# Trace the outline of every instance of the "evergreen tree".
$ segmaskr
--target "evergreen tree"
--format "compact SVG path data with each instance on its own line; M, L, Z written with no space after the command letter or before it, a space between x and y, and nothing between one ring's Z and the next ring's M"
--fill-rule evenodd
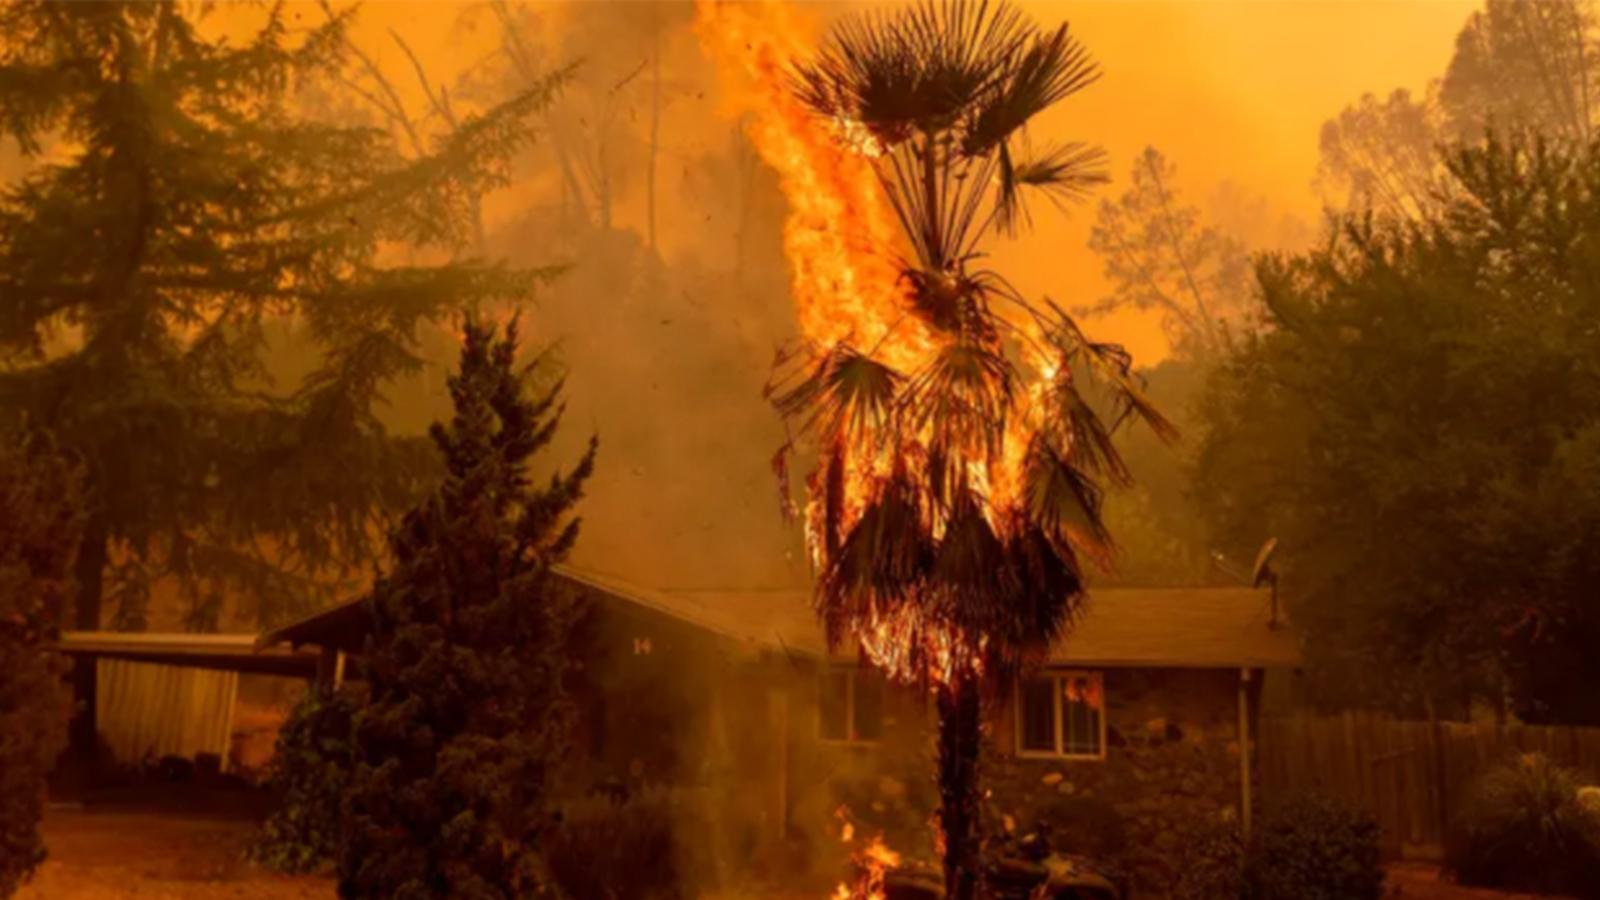
M571 602L549 577L549 567L568 554L579 524L570 514L592 469L595 443L572 470L536 490L526 474L531 457L550 442L560 419L559 384L530 400L518 364L515 322L501 338L492 327L468 321L458 372L449 382L455 413L449 425L436 424L430 434L445 462L445 482L407 516L391 538L395 568L374 585L369 601L375 627L366 652L370 700L356 721L357 756L340 855L341 898L524 897L543 886L538 846L548 814L545 786L568 737L569 714L563 691Z
M64 741L69 702L62 684L65 661L45 646L54 636L55 626L43 613L48 604L69 590L81 519L78 497L79 471L46 438L15 430L0 433L0 897L10 897L45 856L38 828L43 811L45 779Z
M85 461L88 515L77 569L76 628L98 628L103 596L144 596L153 578L171 576L189 589L196 626L215 627L220 597L245 590L258 599L257 618L281 615L337 563L357 558L381 532L373 519L415 501L428 460L425 442L395 440L374 415L387 383L419 367L418 343L428 323L448 320L458 303L520 299L540 274L469 261L390 266L396 247L435 248L439 260L470 244L473 198L506 179L505 160L529 138L528 120L549 100L563 76L551 76L505 103L464 121L422 158L407 158L382 130L323 123L295 112L296 88L339 76L349 13L308 31L291 30L281 7L244 43L206 38L197 27L205 8L175 3L57 3L16 0L0 5L0 128L33 160L30 169L0 193L0 406L25 410ZM308 375L292 384L274 384L268 369L287 322L318 351Z
M1279 538L1278 563L1292 616L1306 643L1313 696L1331 705L1368 705L1404 714L1463 712L1470 700L1509 701L1519 718L1532 723L1600 725L1600 608L1594 588L1600 572L1600 298L1600 148L1532 138L1494 136L1446 152L1447 176L1436 210L1415 223L1375 225L1363 218L1346 219L1330 243L1301 254L1261 258L1257 275L1267 318L1212 375L1198 411L1203 430L1192 486L1218 547L1243 560L1268 536Z

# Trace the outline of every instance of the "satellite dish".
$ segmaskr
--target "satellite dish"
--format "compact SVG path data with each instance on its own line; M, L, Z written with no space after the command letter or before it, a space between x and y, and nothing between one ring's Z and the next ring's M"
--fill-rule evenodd
M1259 587L1265 583L1276 581L1276 574L1271 568L1270 564L1278 544L1276 537L1267 540L1259 550L1252 568L1251 583L1253 587Z

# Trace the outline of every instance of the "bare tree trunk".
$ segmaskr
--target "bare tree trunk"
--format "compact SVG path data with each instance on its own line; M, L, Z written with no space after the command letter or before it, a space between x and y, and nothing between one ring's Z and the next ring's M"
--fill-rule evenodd
M75 565L75 576L78 588L72 623L75 629L81 631L99 630L105 571L108 555L107 527L101 514L92 515L86 526ZM69 733L70 747L77 752L92 757L97 739L96 700L97 686L95 661L88 657L80 657L74 661L72 673L74 699L80 705L70 724Z
M978 767L981 735L981 693L976 678L964 673L953 684L942 687L938 693L938 783L940 795L940 824L944 839L943 862L946 900L975 900L979 893L981 880L979 777Z
M648 246L652 253L657 253L657 166L661 104L660 48L661 40L659 20L655 22L651 63L652 73L652 99L646 179L647 203L647 226ZM658 14L652 12L653 18Z

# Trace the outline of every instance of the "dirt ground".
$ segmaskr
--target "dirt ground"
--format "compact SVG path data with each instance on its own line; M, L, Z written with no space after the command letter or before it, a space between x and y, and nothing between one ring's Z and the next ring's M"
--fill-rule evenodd
M281 877L245 863L243 852L255 823L245 818L191 817L166 812L90 811L52 808L43 828L49 856L31 883L18 894L18 900L107 900L126 898L146 900L328 900L334 896L332 881L326 879Z
M51 856L16 900L258 900L330 900L335 895L331 879L287 876L271 874L244 861L243 852L255 823L250 819L177 813L170 811L101 811L55 807L45 821L45 837ZM1460 887L1440 878L1437 867L1422 864L1402 864L1390 868L1386 894L1394 900L1533 900L1529 897Z
M1510 894L1496 891L1468 888L1453 884L1443 879L1436 866L1418 863L1403 863L1389 866L1386 886L1388 896L1400 900L1534 900L1535 895L1523 894ZM1550 896L1541 896L1537 900L1561 900Z

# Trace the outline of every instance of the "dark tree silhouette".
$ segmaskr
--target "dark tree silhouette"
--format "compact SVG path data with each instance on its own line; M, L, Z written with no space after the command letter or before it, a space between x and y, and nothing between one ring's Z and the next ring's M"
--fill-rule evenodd
M135 624L151 579L172 576L190 595L194 625L214 627L223 595L253 595L258 619L278 618L321 588L316 579L363 555L382 532L381 518L415 500L429 465L423 442L390 436L375 416L387 384L420 367L419 340L466 302L522 299L541 274L467 260L435 265L387 265L379 248L398 246L456 249L471 244L473 198L506 178L504 160L530 137L527 120L551 98L560 79L546 79L485 114L466 117L427 154L407 156L380 130L321 123L295 113L293 86L333 77L341 66L347 13L295 38L281 7L245 42L205 39L196 25L205 8L169 2L59 4L21 0L0 5L0 128L35 160L0 200L0 406L27 411L85 463L88 516L77 572L76 628L99 628L104 596L131 600L122 624ZM309 373L294 383L273 383L269 375L291 321L297 340L315 347ZM40 154L47 139L70 150L47 159Z
M371 698L356 719L356 759L339 862L339 892L343 898L522 898L545 882L538 847L550 816L546 787L571 735L564 691L572 602L549 577L550 566L564 558L576 539L579 522L570 515L593 465L594 443L574 468L538 489L530 483L528 464L554 435L560 418L559 384L530 399L518 364L515 322L499 337L493 327L468 322L458 371L449 381L455 416L431 431L447 472L442 486L407 515L391 538L395 565L374 587L368 600L375 627L365 655Z
M0 422L0 897L10 897L44 857L45 851L38 829L44 809L45 779L64 743L70 701L61 681L67 662L48 647L58 629L46 612L70 592L73 564L79 543L82 518L80 470L47 437Z

